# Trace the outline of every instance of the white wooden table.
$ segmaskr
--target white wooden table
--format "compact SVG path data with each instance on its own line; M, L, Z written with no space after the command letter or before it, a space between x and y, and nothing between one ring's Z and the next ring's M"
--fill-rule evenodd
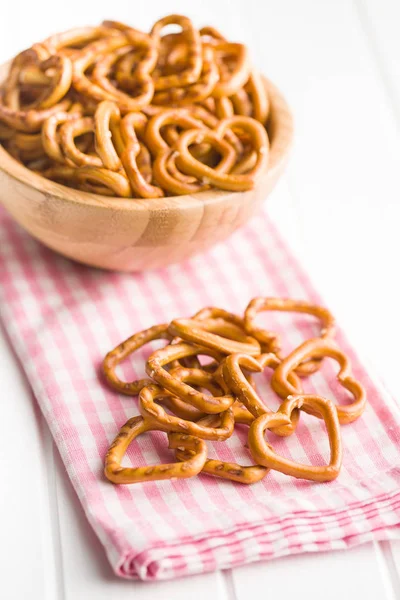
M3 4L0 26L0 60L5 60L17 51L55 31L108 18L124 20L147 29L152 21L170 11L190 15L197 24L213 24L225 32L229 38L247 42L258 65L285 93L295 113L296 143L289 170L270 201L270 212L295 249L317 285L356 344L369 358L394 392L400 394L397 342L400 337L398 267L400 252L400 59L400 5L398 0L282 0L274 2L259 0L202 0L197 2L141 0L98 1L69 0L65 2L11 0ZM379 543L362 546L351 551L298 556L171 582L147 584L119 580L113 575L101 547L87 523L64 470L48 430L4 335L0 332L0 373L2 410L0 422L0 454L1 482L0 505L0 597L6 600L156 599L177 600L183 599L248 600L254 593L263 598L348 599L358 598L380 600L400 598L400 543Z

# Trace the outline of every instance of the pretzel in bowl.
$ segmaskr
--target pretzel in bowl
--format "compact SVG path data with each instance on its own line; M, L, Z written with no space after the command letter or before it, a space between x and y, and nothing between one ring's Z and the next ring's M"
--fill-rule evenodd
M337 412L331 401L316 395L297 395L288 397L281 405L277 413L267 413L257 418L251 425L249 431L248 444L253 457L258 464L294 477L314 481L331 481L338 476L342 461L342 448L339 422ZM325 422L329 439L330 451L331 455L329 464L325 466L309 466L292 461L276 454L271 445L267 443L264 437L264 430L290 425L292 415L294 410L305 410L322 418Z
M351 365L347 356L339 349L334 341L328 338L315 338L306 341L298 347L284 359L280 363L276 368L272 376L271 385L274 390L283 398L291 394L296 394L297 390L293 386L288 380L290 374L302 363L308 359L316 359L326 357L332 358L338 363L340 368L337 378L340 384L354 396L354 401L349 404L336 406L339 422L342 424L350 423L358 419L365 409L366 405L366 394L364 386L352 377L351 372ZM307 406L303 410L313 410Z
M181 15L169 15L156 22L148 34L118 21L105 21L99 26L78 28L54 35L22 52L14 59L0 93L0 141L16 160L45 177L87 192L109 196L152 199L170 195L189 195L213 188L231 191L243 191L253 188L258 178L268 165L268 97L264 81L251 66L248 49L242 44L228 40L210 26L197 30L191 20ZM16 132L41 136L41 141L15 136ZM180 32L164 34L164 27L179 26ZM69 111L79 116L66 116Z
M323 339L332 337L335 331L335 319L327 308L301 300L296 300L284 298L264 297L257 297L250 302L245 311L244 320L244 326L247 332L255 337L262 344L266 351L270 351L275 353L280 358L282 357L279 336L274 332L269 331L260 328L255 325L255 319L260 312L267 311L296 312L295 313L309 314L316 317L321 322L321 336ZM320 368L322 362L317 358L297 365L296 372L299 376L312 374Z
M205 442L201 439L185 434L174 433L169 435L169 445L170 449L182 448L195 452L183 462L141 467L121 467L122 459L133 440L143 433L157 429L154 423L145 420L140 416L129 419L120 431L109 448L105 458L105 466L104 471L105 475L111 482L121 484L130 484L139 482L192 477L201 471L207 457L207 450Z
M236 116L221 121L215 131L202 131L190 130L183 133L180 137L176 145L179 154L177 163L182 171L222 189L234 191L244 191L252 188L257 177L266 167L268 160L268 154L269 144L267 135L265 130L259 122L247 117ZM256 153L256 162L248 173L242 174L221 173L197 160L189 151L190 144L208 142L220 153L225 154L223 138L227 131L234 131L236 128L250 136L252 148Z

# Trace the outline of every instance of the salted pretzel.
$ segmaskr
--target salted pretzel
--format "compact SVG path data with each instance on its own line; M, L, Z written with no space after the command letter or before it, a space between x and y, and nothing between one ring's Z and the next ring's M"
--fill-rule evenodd
M173 335L178 336L184 340L198 345L204 347L211 348L223 354L230 354L236 352L245 352L250 355L259 355L261 351L259 344L253 337L246 335L243 329L234 324L222 319L176 319L171 322L169 326L169 332Z
M179 139L176 146L179 153L177 164L184 172L224 189L235 191L251 189L257 176L263 171L267 164L269 143L265 129L258 122L248 118L236 116L222 121L215 131L202 131L190 130L183 133ZM224 142L223 138L227 130L234 128L239 128L246 131L251 137L257 157L254 167L247 174L232 174L219 172L201 163L190 154L189 146L194 143L200 143L206 141L212 144L219 152L224 153Z
M197 422L190 421L167 413L161 405L154 402L159 398L165 396L165 389L156 384L149 384L142 388L139 394L139 411L145 420L155 424L164 431L182 432L201 437L203 439L221 441L225 440L232 435L235 421L232 409L229 408L219 413L219 422L215 426L211 426ZM182 386L186 385L182 380L174 377L174 380L179 382ZM206 380L202 385L208 390L208 384ZM197 377L191 377L190 381L198 381ZM183 398L182 393L179 397ZM230 400L232 405L233 399Z
M204 465L201 470L201 473L245 484L252 484L262 480L270 470L269 468L259 465L243 466L236 463L207 458ZM184 449L182 446L175 449L175 455L178 460L186 461L194 454L193 450ZM216 419L216 414L202 419L198 424L206 425L211 425Z
M114 483L127 484L149 481L191 477L199 473L204 465L207 455L206 443L201 439L186 434L174 433L169 435L169 446L172 450L178 447L195 451L185 462L139 467L121 467L122 459L133 440L143 433L159 429L153 422L144 420L141 416L129 419L120 431L109 448L105 458L105 476Z
M329 357L334 359L338 363L340 368L337 378L340 384L354 396L354 401L349 404L336 406L337 413L341 424L349 423L359 418L366 406L366 394L364 386L352 377L351 372L351 364L348 358L338 347L334 341L328 338L313 338L305 342L298 347L290 354L282 360L275 370L272 377L271 384L272 388L283 398L290 394L297 393L293 386L288 380L289 376L301 363L310 358L318 358Z
M245 311L244 320L244 326L247 332L255 337L262 344L266 351L272 351L280 358L282 358L279 336L274 332L269 331L260 328L255 325L255 320L259 312L268 311L292 312L309 314L316 317L321 322L321 337L325 339L333 336L335 331L335 319L328 309L324 307L310 303L306 301L281 298L267 297L257 297L250 302ZM317 358L298 365L296 369L297 374L302 375L308 375L318 370L321 365L321 361Z
M156 198L164 196L163 190L159 187L151 184L145 177L141 171L138 164L138 158L141 151L141 147L138 141L135 129L135 124L137 120L136 113L129 113L123 119L121 123L121 130L124 147L120 155L121 161L125 171L133 190L139 197L148 198Z
M129 41L129 45L116 48L110 53L96 61L93 71L92 78L93 82L101 88L110 93L119 104L119 106L123 112L136 111L150 103L153 97L154 91L154 83L150 73L154 68L157 58L157 53L155 45L150 36L131 28L123 30ZM141 61L137 63L131 78L132 84L129 88L129 95L117 88L109 79L110 72L115 63L120 57L133 50L136 52L140 51L144 54ZM127 87L127 79L124 79L125 87ZM141 93L136 93L138 89ZM134 93L133 97L130 95Z
M107 101L103 101L97 107L94 118L94 126L96 146L96 150L99 155L104 167L113 171L118 171L122 166L118 153L122 153L124 148L124 144L121 133L120 125L121 117L119 107L113 102Z
M63 99L63 100L49 108L43 109L30 109L26 110L20 109L13 109L6 106L0 101L0 120L2 121L15 130L30 133L40 131L43 122L48 118L53 115L66 110L70 107L71 103L70 99Z
M279 359L272 353L262 355L257 359L246 354L240 354L238 353L227 356L221 365L222 373L226 386L254 417L273 412L261 399L255 388L250 383L243 372L243 368L251 372L261 372L267 367L272 369L276 369L279 363ZM290 436L296 428L299 416L299 411L294 411L290 425L273 430L275 434L282 436ZM290 376L292 385L296 389L297 393L302 393L301 383L295 373L291 373Z
M156 22L153 26L150 34L155 41L157 46L160 44L161 32L165 26L176 24L180 26L184 35L185 41L188 47L187 54L187 65L185 69L177 74L171 75L159 76L155 81L155 90L166 90L172 88L178 88L195 83L199 79L202 68L202 47L199 33L188 18L180 15L169 15Z
M61 149L58 131L58 128L67 121L75 119L82 115L77 111L75 112L63 112L63 111L49 117L44 121L41 132L41 137L42 145L48 157L58 163L65 163L68 165L73 166L75 163L66 157Z
M250 425L248 441L250 452L257 463L266 467L294 477L314 481L331 481L338 476L342 461L342 448L339 422L337 412L332 402L322 397L314 395L297 395L288 397L281 405L277 413L268 413L260 416ZM330 452L330 463L325 466L310 466L294 462L278 455L266 441L263 433L268 429L290 425L292 415L294 410L305 410L319 416L324 420L329 438Z
M160 385L187 402L202 411L211 414L220 413L227 410L233 403L233 398L228 395L222 395L218 397L208 396L201 392L196 390L187 384L173 377L164 367L172 362L189 356L202 355L210 356L220 361L221 357L220 353L210 348L203 348L184 342L174 345L169 345L163 349L157 351L150 356L146 364L146 373Z
M124 174L115 172L104 168L93 166L84 166L76 170L76 178L81 185L86 187L88 190L101 195L118 196L124 198L128 198L132 197L132 191L129 182Z
M205 127L200 120L198 120L193 117L184 109L169 109L161 112L149 119L146 129L145 135L145 139L147 146L154 155L156 155L164 150L169 149L169 146L166 140L162 137L161 129L169 125L173 125L185 129L205 129Z
M234 114L241 116L251 117L253 112L253 108L250 96L245 89L241 89L231 96L230 100L231 100L234 110Z
M64 155L74 164L78 166L82 166L103 167L103 163L100 157L87 154L78 149L77 145L75 143L75 138L88 133L94 133L95 129L95 123L93 117L81 117L67 120L61 125L59 132L61 148Z
M143 387L149 383L149 379L144 379L131 382L124 382L117 376L115 370L118 364L149 342L160 339L171 340L171 336L168 332L168 324L161 324L149 328L132 335L117 346L106 355L103 361L102 366L103 373L107 381L113 388L122 393L128 395L137 395Z
M212 45L218 64L222 63L226 57L230 58L234 57L234 65L232 69L220 70L220 81L216 83L212 91L212 96L216 98L228 97L234 94L245 85L249 77L251 68L250 63L248 50L243 44L220 41Z
M269 114L270 105L268 95L262 78L257 70L252 70L251 74L245 88L251 98L252 106L251 116L264 125L266 124Z
M156 91L153 98L154 105L165 105L169 106L173 105L180 106L191 104L202 101L210 95L219 79L219 75L217 66L215 60L213 49L209 47L203 47L202 54L202 68L199 80L191 84L184 87L174 87L166 89L162 91Z

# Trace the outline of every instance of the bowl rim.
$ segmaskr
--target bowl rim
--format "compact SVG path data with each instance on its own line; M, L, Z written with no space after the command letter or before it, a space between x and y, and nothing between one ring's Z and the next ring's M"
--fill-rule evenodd
M199 201L205 204L222 201L233 194L242 193L213 189L186 195L172 196L151 199L139 198L124 198L98 195L68 187L48 179L30 170L12 157L0 143L0 171L18 182L65 203L96 206L106 208L134 211L152 208L153 209L184 208L190 205L189 199ZM293 116L288 104L281 92L267 77L262 76L270 99L271 112L274 116L274 130L270 145L270 149L268 166L262 177L269 177L283 166L287 158L293 142ZM4 72L10 62L0 65L0 84Z

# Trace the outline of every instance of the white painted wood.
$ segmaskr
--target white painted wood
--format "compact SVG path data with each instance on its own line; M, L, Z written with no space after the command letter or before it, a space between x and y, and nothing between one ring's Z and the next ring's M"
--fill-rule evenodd
M326 2L285 0L271 4L257 0L142 1L121 0L117 3L68 0L68 11L47 0L30 3L14 0L3 8L0 24L0 62L31 43L55 31L105 18L117 18L147 28L156 18L170 12L188 14L198 23L213 23L230 37L247 42L260 67L285 91L295 113L297 137L289 173L269 202L272 214L349 333L377 367L393 390L400 392L397 376L398 349L394 341L400 335L400 320L396 318L400 297L393 258L400 254L399 221L400 126L399 7L397 0L367 0ZM400 543L371 544L349 551L292 557L220 573L155 584L120 581L114 577L100 545L86 521L38 411L34 411L30 394L5 341L0 335L0 377L4 398L0 425L2 481L0 528L6 542L0 550L1 573L0 596L11 600L129 599L187 599L246 600L254 594L285 599L295 597L320 598L378 598L384 600L400 596L400 577L395 565L400 565ZM22 483L18 465L29 464ZM13 445L16 430L24 442L18 446ZM383 297L386 309L380 310Z
M388 600L392 598L391 590L386 590L384 577L385 573L377 559L372 543L343 552L320 553L308 555L291 556L268 562L261 565L248 565L235 569L232 575L238 600L269 594L273 590L276 595L279 590L281 598L300 598L305 597L309 600L338 600L353 600L358 597L367 600Z
M55 596L57 588L57 571L54 560L54 551L47 480L46 457L46 426L26 382L5 338L2 330L0 330L0 374L2 406L0 424L0 469L1 473L0 494L0 527L2 542L0 549L0 565L1 579L0 590L7 590L7 600L17 600L30 597L33 589L37 598L47 599Z
M128 597L137 600L187 600L190 592L190 600L204 600L204 590L206 589L213 600L227 600L223 579L219 572L171 581L151 583L135 582L125 580L115 577L105 555L104 550L86 519L72 485L67 477L60 457L55 447L56 493L60 523L61 554L64 579L64 600L92 599L99 600L123 600Z

